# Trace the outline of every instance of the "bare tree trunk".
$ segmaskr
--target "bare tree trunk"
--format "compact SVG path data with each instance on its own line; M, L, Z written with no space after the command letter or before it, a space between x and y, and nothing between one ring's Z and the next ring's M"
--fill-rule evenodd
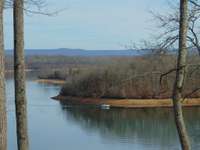
M188 135L184 121L182 109L182 102L181 104L182 98L183 86L186 73L186 68L187 48L187 42L186 42L188 27L188 0L180 0L180 22L179 41L179 49L177 65L176 79L173 94L174 114L176 124L182 149L183 150L190 150L190 143Z
M2 0L0 0L0 150L7 150L7 123L6 108L6 104L5 87L5 78L4 59L4 40L3 35L4 37L3 30L3 7L4 1Z
M14 27L14 69L15 89L15 102L16 110L17 132L17 136L18 150L28 150L28 138L27 119L27 109L25 81L25 69L24 50L24 13L23 9L24 1L22 0L14 0Z

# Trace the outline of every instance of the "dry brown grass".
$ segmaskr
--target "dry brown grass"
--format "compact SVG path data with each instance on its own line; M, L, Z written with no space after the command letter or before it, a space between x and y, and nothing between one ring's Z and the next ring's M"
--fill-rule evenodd
M37 79L39 80L34 80L39 83L51 84L64 85L65 84L65 80L61 80L51 79Z
M110 107L123 108L145 108L164 107L172 107L173 105L172 100L170 99L109 99L91 98L85 98L75 97L63 96L59 95L55 97L52 98L60 101L72 104L76 104L80 105L84 104L85 105L101 105L103 104L110 105ZM182 104L185 107L189 107L200 106L200 98L194 98L192 99L185 99Z

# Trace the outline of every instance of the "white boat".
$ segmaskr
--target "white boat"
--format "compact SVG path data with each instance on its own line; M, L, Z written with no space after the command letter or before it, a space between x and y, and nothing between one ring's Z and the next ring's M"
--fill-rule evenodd
M110 109L110 105L106 104L102 104L100 105L101 109Z

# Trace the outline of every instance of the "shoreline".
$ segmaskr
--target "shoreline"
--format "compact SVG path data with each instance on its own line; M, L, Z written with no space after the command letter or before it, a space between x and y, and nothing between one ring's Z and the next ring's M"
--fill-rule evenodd
M35 82L48 84L52 84L63 85L65 84L65 80L51 79L36 79Z
M171 99L110 99L92 98L83 98L77 97L63 96L59 95L51 98L65 103L81 105L92 105L96 106L107 105L111 107L112 108L156 108L173 107L173 103ZM189 99L185 99L183 103L182 104L183 107L199 107L200 105L200 98L193 98Z
M14 70L12 69L6 70L5 68L5 73L14 73ZM25 72L31 72L35 70L32 69L25 69Z

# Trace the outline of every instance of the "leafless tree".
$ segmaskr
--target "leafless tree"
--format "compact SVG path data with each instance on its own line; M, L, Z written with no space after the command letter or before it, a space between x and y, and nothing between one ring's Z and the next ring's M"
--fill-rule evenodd
M25 70L24 51L24 11L23 9L24 5L24 1L22 0L14 0L13 5L13 10L14 16L13 14L14 26L14 70L15 90L15 101L16 111L17 131L17 138L18 150L28 150L28 143L27 114L27 109L26 104L27 106L26 95L25 76Z
M3 30L3 10L4 0L0 0L0 150L7 150L7 128L6 105L5 87L5 78L4 73L5 75L4 64L4 40L3 35L4 37Z
M15 99L16 111L17 131L17 136L18 150L28 150L29 146L28 134L27 115L27 110L26 89L25 83L26 77L25 70L24 49L24 12L31 14L53 15L57 13L57 12L48 13L41 10L45 5L45 0L7 0L6 2L5 8L7 7L8 8L13 6L14 34L14 70L15 90ZM32 9L32 7L36 7L36 10Z
M66 9L66 8L52 10L50 11L44 8L48 8L47 4L47 0L24 0L24 4L23 7L24 13L26 13L28 15L36 14L50 16L54 16ZM8 9L13 8L13 6L14 0L5 0L4 9Z
M158 47L165 49L177 49L179 36L179 29L180 13L177 1L172 1L174 2L169 3L170 9L169 13L161 14L160 13L156 14L157 13L152 12L153 15L156 20L157 26L159 30L160 34L156 36L156 40L158 44ZM200 24L200 1L198 0L189 0L188 9L188 26L187 43L187 47L190 49L196 49L200 56L200 32L199 28Z
M185 150L190 150L190 143L184 120L182 109L183 88L183 87L186 74L186 68L187 62L186 62L188 50L187 49L187 41L188 21L188 11L188 0L180 0L180 14L179 33L179 43L178 58L177 63L176 78L174 86L173 95L174 115L177 128L181 145L182 149Z

